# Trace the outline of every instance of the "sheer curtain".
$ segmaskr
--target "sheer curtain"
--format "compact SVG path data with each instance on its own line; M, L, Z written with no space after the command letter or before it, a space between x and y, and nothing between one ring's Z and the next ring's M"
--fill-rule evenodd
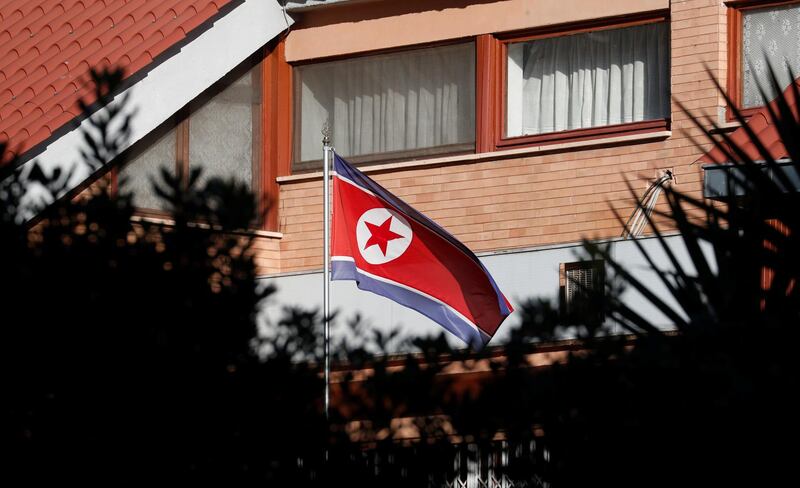
M633 27L580 34L509 44L508 51L506 135L510 137L641 121L668 117L669 111L668 29L664 22Z
M167 168L172 175L175 170L176 146L176 130L172 128L125 165L120 171L119 176L122 192L131 194L133 206L143 209L166 211L166 203L156 194L152 182L162 183L160 168Z
M260 91L254 88L253 71L250 70L219 93L191 113L189 121L189 162L191 168L202 168L201 185L213 177L236 180L251 185L253 181L253 166L254 153L253 130L254 107L260 102L258 98Z
M160 167L165 167L174 175L177 164L176 155L178 133L183 132L185 122L189 124L189 167L203 169L199 183L202 187L210 178L235 179L250 186L254 191L258 191L257 180L258 174L254 175L254 159L257 163L260 149L257 139L254 145L254 133L258 128L253 121L260 113L260 93L258 71L260 67L248 71L211 98L200 104L200 100L194 99L190 105L191 113L188 119L169 131L128 163L121 171L120 175L126 182L124 189L131 192L134 205L138 208L162 211L166 210L165 204L154 191L151 180L161 181Z
M796 76L800 75L800 5L790 5L743 11L742 51L743 55L743 107L760 106L773 99L779 94L773 89L769 74L769 65L773 65L780 87L785 88L793 80L786 64ZM769 100L764 100L759 90L759 84L765 91Z
M299 130L299 143L296 147L296 164L321 159L321 131L326 120L331 124L333 143L338 153L348 157L474 143L475 81L475 44L469 43L303 66L297 69L297 89L300 100L299 118L295 133Z

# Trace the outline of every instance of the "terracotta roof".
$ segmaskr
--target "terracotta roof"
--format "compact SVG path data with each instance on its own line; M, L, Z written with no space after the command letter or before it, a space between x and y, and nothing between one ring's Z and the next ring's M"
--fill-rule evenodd
M47 139L59 128L80 114L78 100L83 97L91 103L93 90L88 74L91 67L114 66L124 68L126 78L145 68L159 55L185 38L189 32L210 19L231 0L0 0L0 142L10 142L10 150L20 154ZM9 153L0 156L0 162L7 160Z
M788 153L781 139L779 132L772 122L767 106L764 106L749 118L746 125L751 128L761 142L767 149L772 158L776 160L789 157ZM764 159L747 134L744 127L740 127L730 135L732 142L743 148L745 152L752 160L757 161ZM715 147L698 160L705 163L722 163L729 162L723 151ZM798 101L795 97L791 83L784 92L784 96L796 117L798 119ZM769 102L777 113L776 101ZM800 87L800 77L793 82Z

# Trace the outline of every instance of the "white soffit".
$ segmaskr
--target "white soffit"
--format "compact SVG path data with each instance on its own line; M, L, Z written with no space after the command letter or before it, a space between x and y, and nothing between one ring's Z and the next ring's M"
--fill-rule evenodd
M287 28L293 21L285 13L277 0L246 0L218 19L208 28L167 59L151 69L138 81L115 97L112 103L118 103L125 95L130 96L126 111L135 113L131 123L131 138L123 150L141 139L259 49ZM68 185L71 190L91 176L88 166L83 164L80 152L84 145L82 131L91 128L89 119L84 119L80 125L53 142L35 160L24 163L22 171L29 171L34 161L38 161L45 173L50 174L55 168L60 168L63 174L74 171ZM28 195L33 199L42 198L34 188ZM105 113L106 109L101 109L95 115Z
M361 3L373 1L381 1L379 0L281 0L285 3L287 11L299 11L311 9L317 7L335 4L350 3Z

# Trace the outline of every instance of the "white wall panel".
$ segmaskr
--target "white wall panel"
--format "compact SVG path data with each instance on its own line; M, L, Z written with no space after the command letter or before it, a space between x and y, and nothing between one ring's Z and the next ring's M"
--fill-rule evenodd
M582 253L580 245L573 244L539 249L481 255L481 259L500 287L515 307L529 298L547 298L557 305L559 286L559 263L578 261ZM437 334L444 329L420 314L374 294L358 290L353 281L333 281L331 288L332 311L339 311L339 320L349 320L360 313L370 326L386 331L398 326L404 334L415 335ZM322 272L314 272L263 278L262 282L277 286L277 291L264 306L261 320L266 328L279 318L283 307L292 306L322 309ZM631 241L617 240L612 243L612 255L636 277L667 302L675 305L657 274L652 270ZM628 288L623 295L623 301L664 328L670 328L669 320L636 291ZM655 238L643 238L638 241L652 254L659 267L671 269L668 259ZM692 272L691 262L678 236L671 236L667 242L679 261ZM511 329L519 323L519 313L513 313L503 324L491 344L501 343ZM461 345L460 341L450 336L452 345ZM623 332L618 326L614 332ZM710 250L705 254L711 256Z

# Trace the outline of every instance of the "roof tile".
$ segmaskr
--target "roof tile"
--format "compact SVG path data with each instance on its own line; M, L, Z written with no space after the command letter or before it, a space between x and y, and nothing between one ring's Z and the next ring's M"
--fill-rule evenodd
M777 103L773 100L750 117L746 124L754 133L773 159L781 159L789 156L776 127L770 118L769 105L777 111ZM746 127L741 127L729 135L731 141L743 150L748 157L755 161L764 160L763 156L748 135ZM715 147L698 160L702 162L709 163L719 163L730 162L723 150ZM795 98L792 83L784 90L784 95L796 119L800 119L798 102ZM793 82L800 87L800 77Z
M90 67L98 65L113 65L124 68L126 77L146 68L157 57L184 39L190 31L209 21L228 0L7 0L0 4L0 142L10 142L15 152L23 152L42 142L79 114L78 99L94 92L88 74ZM9 159L7 155L0 155L0 162Z

